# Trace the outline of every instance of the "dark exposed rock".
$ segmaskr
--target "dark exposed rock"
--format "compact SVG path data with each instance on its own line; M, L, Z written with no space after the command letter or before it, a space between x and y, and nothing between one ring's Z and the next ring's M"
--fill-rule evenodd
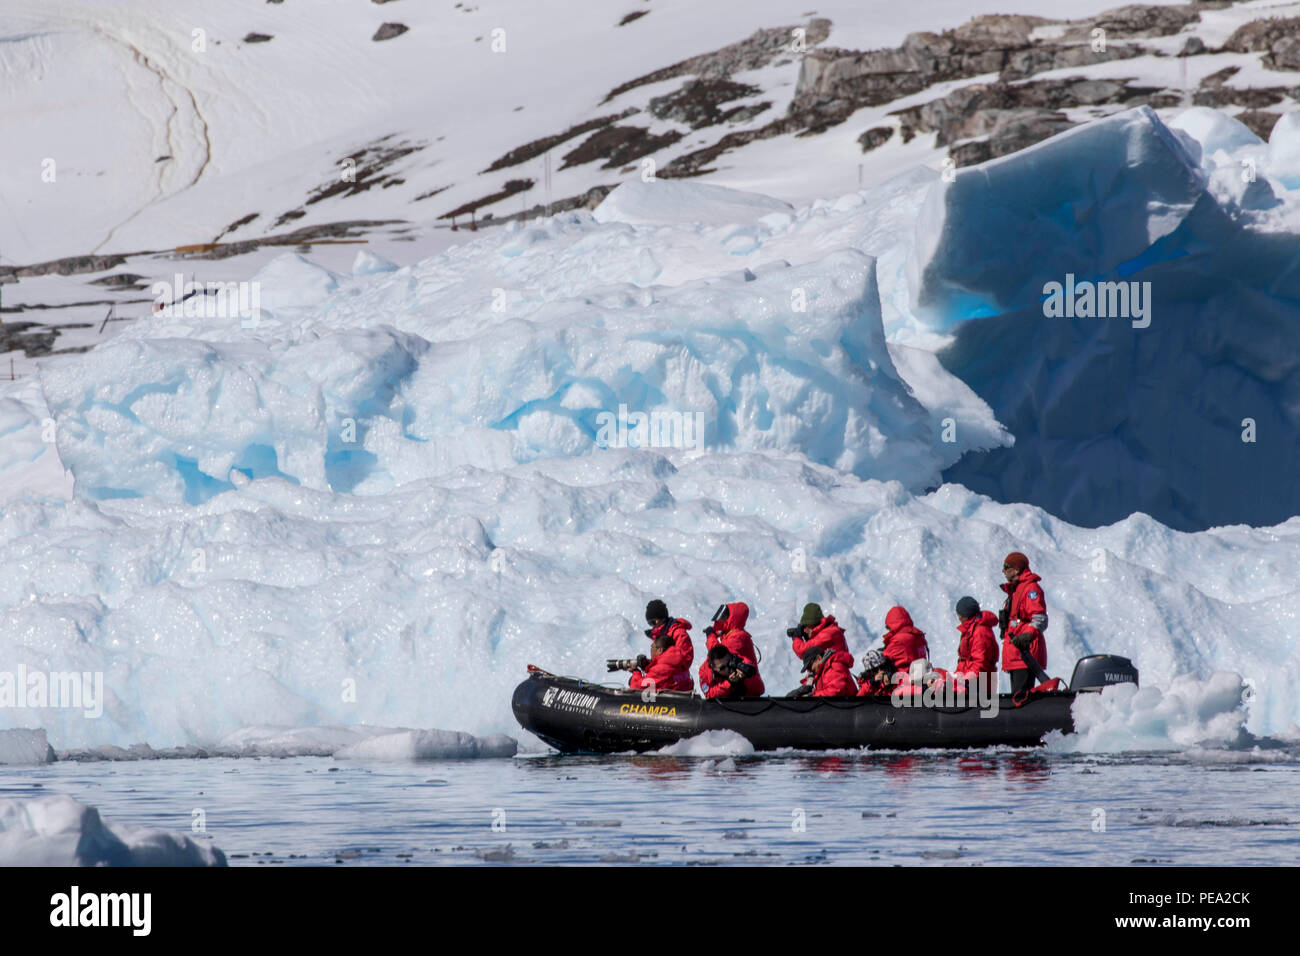
M390 22L386 22L379 27L371 39L376 42L387 40L401 35L408 31L409 27L400 23Z
M270 41L274 37L270 35L253 32L249 32L243 39L243 43L262 43Z
M1220 87L1230 78L1240 71L1240 66L1228 66L1203 78L1200 84L1201 88L1216 88Z
M669 131L657 136L650 135L648 128L631 126L610 126L593 134L572 150L564 155L560 170L605 158L603 168L612 169L671 145L681 139L684 134L678 131Z
M1224 85L1200 90L1193 95L1193 105L1219 108L1230 106L1238 106L1254 109L1275 105L1283 100L1287 91L1281 88L1239 88Z
M725 79L713 80L692 79L674 92L650 99L647 110L656 118L684 123L694 128L714 125L732 117L743 109L739 107L725 112L719 108L725 103L759 94L763 91L755 86L737 83Z
M795 117L786 116L772 121L759 128L729 132L712 145L680 155L669 162L657 174L662 178L686 178L714 171L706 165L728 150L734 149L753 141L795 132L802 128Z
M98 284L113 288L134 288L140 283L146 281L145 277L130 273L116 273L96 279L90 280L90 284Z
M1198 36L1190 36L1185 41L1179 55L1182 56L1193 56L1201 54L1206 51L1206 47L1203 41Z
M1267 141L1275 124L1280 118L1280 114L1271 112L1255 110L1248 110L1237 115L1236 119L1245 125L1263 141Z
M1187 4L1182 6L1164 6L1130 5L1106 11L1075 27L1075 36L1091 35L1091 30L1098 28L1105 30L1108 38L1116 36L1136 38L1169 36L1177 33L1190 23L1199 22L1201 6L1213 6L1209 4Z
M364 192L377 185L383 188L401 184L404 180L384 171L399 159L423 149L425 144L404 141L394 144L389 142L392 136L388 135L350 154L339 161L340 171L337 177L326 184L313 189L304 205L310 205L337 196L352 196Z
M1048 110L996 111L983 114L982 119L993 124L986 138L954 146L948 153L958 167L972 165L1012 153L1062 132L1076 125L1062 113Z
M1057 111L1068 108L1122 103L1134 93L1124 80L1099 80L1065 78L1014 84L973 84L956 90L944 97L893 113L899 117L904 142L923 132L937 132L937 145L942 146L975 137L998 134L1001 145L991 155L1003 155L1015 141L1028 145L1072 125ZM1027 123L1015 124L1015 116L1023 111ZM963 155L977 155L979 150L967 149Z
M629 13L622 17L616 26L624 26L648 14L649 10L637 10Z
M516 194L533 188L535 182L530 179L508 180L502 189L496 192L466 203L439 216L440 219L453 219L458 216L465 215L471 215L484 206L493 204Z
M874 127L861 134L857 140L864 153L868 152L882 145L891 138L894 133L894 127Z
M250 223L258 218L259 213L250 213L234 221L219 232L212 241L217 242L224 236Z
M1269 68L1283 70L1300 70L1300 17L1294 18L1273 18L1257 20L1243 25L1230 36L1223 49L1235 52L1265 52L1262 63Z
M0 267L0 280L7 280L53 274L63 276L107 271L125 263L126 259L125 255L84 255L70 257L24 266L12 266Z
M298 208L289 210L280 215L273 224L271 228L277 228L290 222L301 218L306 215L306 209Z
M793 26L759 30L744 40L713 52L690 58L622 84L608 93L602 102L606 102L632 89L684 75L693 75L703 79L720 79L728 77L734 73L763 67L781 55L792 52ZM804 43L809 49L828 38L831 24L829 20L818 18L809 21L805 26Z
M539 156L558 145L577 136L608 125L638 112L635 108L628 108L620 113L603 116L575 125L560 133L532 141L514 149L495 160L484 172L491 172L518 164Z

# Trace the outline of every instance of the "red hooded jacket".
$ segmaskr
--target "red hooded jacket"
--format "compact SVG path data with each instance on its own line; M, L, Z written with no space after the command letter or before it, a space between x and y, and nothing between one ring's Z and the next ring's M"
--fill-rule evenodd
M930 657L924 633L916 628L908 612L902 606L894 606L887 614L885 623L888 631L884 639L883 654L892 661L898 670L906 671L914 659Z
M692 690L694 685L689 671L693 662L693 646L689 633L692 624L684 619L673 619L653 629L649 635L651 641L665 633L674 640L674 645L653 659L655 663L663 659L662 667L664 672L672 669L668 676L668 682L685 687L670 687L661 681L656 685L661 689L679 689Z
M998 623L997 615L989 611L983 612L959 624L957 629L961 635L958 651L958 660L954 673L954 678L963 679L982 673L998 673L998 643L993 629Z
M633 671L629 680L629 688L638 689L651 687L659 691L675 691L690 692L694 690L694 683L688 671L680 668L677 662L681 654L675 646L666 649L651 659L644 671Z
M858 695L858 688L851 672L854 661L852 655L847 650L836 650L824 658L814 672L814 688L812 697L852 697Z
M1045 640L1040 629L1031 622L1038 615L1046 627L1046 608L1045 595L1038 575L1026 569L1022 571L1016 581L1004 583L1001 587L1010 597L1009 614L1011 623L1003 637L1002 667L1004 671L1027 669L1018 649L1011 642L1010 637L1024 633L1030 633L1034 635L1029 648L1030 653L1045 670L1047 663L1047 654Z
M706 630L706 648L711 649L720 642L742 660L755 668L755 675L744 680L739 692L726 680L715 683L716 677L706 657L699 671L700 686L707 697L741 696L745 697L762 696L765 691L765 686L757 670L758 663L752 638L744 629L749 613L747 604L740 602L727 604L728 614Z
M837 623L833 616L826 616L812 631L811 635L806 639L801 636L793 637L792 646L794 654L801 659L808 651L825 647L835 651L848 652L844 631Z

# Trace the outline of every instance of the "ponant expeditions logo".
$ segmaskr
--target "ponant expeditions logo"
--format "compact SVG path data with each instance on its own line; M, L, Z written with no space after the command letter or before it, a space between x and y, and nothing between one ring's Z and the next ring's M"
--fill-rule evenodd
M598 696L587 694L582 694L575 691L561 690L557 688L548 688L543 695L542 702L544 706L564 711L582 713L591 713L599 702Z

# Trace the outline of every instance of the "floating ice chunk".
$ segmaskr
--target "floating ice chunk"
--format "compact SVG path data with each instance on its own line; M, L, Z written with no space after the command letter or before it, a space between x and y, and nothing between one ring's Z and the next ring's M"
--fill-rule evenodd
M750 755L756 752L751 742L742 735L732 730L709 730L695 736L683 739L654 751L664 755L702 757L726 757Z
M0 765L25 765L49 763L55 761L55 754L47 739L46 731L42 729L10 729L0 731Z
M22 798L0 800L0 866L227 866L226 857L220 849L175 831L105 823L95 808L81 803L69 796L60 794L30 799Z
M334 754L337 759L382 760L409 760L499 758L513 757L518 751L518 742L505 734L494 734L479 738L463 732L436 730L410 730L369 738L342 748Z

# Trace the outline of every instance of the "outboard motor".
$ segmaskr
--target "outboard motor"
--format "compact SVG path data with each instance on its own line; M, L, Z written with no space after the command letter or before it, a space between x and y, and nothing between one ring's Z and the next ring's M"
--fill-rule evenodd
M1082 658L1077 661L1069 685L1070 689L1077 692L1084 691L1100 692L1105 686L1127 683L1139 685L1139 672L1129 659L1120 656L1105 654L1099 654Z

